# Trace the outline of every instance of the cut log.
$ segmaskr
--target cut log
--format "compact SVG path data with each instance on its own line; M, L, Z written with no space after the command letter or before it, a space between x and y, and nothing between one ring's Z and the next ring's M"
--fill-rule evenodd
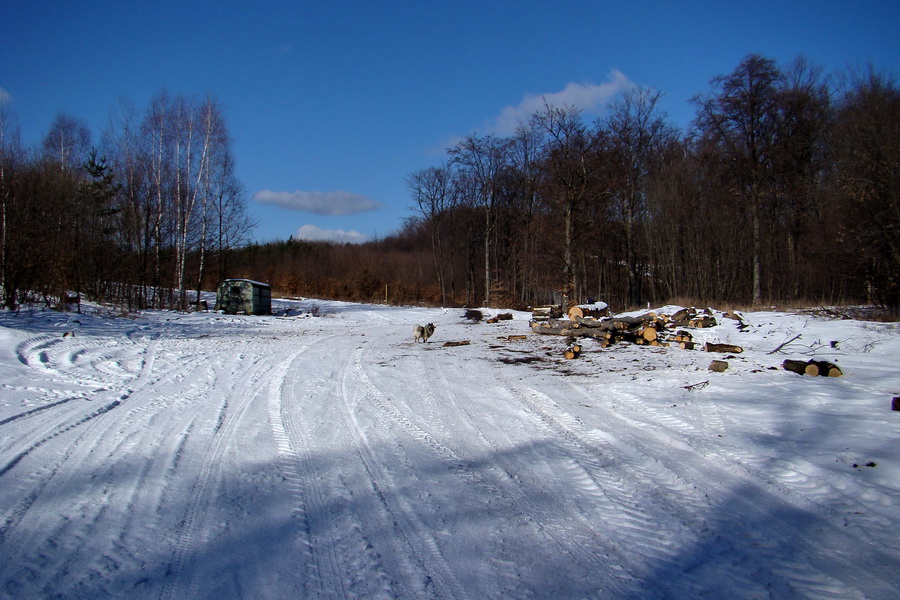
M803 361L788 359L786 359L782 364L783 369L802 375L806 375L806 368L808 365L808 361Z
M551 306L533 307L533 320L545 320L559 318L562 316L562 311L560 307L555 305Z
M809 361L816 366L819 376L835 377L839 377L843 375L842 370L836 365L827 361Z
M506 339L511 341L518 340L522 340L527 339L527 335L508 335Z
M454 347L461 346L470 345L470 341L468 340L462 340L460 341L448 341L443 344L444 347Z
M818 376L839 377L843 375L842 369L836 365L827 361L819 361L813 360L805 361L792 360L788 359L783 362L782 366L786 370L803 375Z
M729 365L727 361L718 360L714 360L709 364L708 370L715 372L723 372L728 369Z
M587 329L579 330L578 324L567 320L550 320L548 321L532 321L531 326L532 332L537 333L551 335L578 336L583 335L590 330Z
M894 411L900 411L900 397L894 397L892 400L892 405L891 410Z
M743 353L743 348L739 346L727 344L722 344L707 342L704 349L708 352L736 353Z
M567 348L564 352L564 358L571 360L579 357L581 353L581 349L580 345L574 345Z
M693 317L693 312L689 309L683 308L672 314L670 318L672 322L684 322L689 320Z
M603 303L594 303L596 304L581 305L577 305L570 307L567 313L570 319L574 320L577 318L585 318L589 317L598 318L604 317L608 315L608 307Z
M695 349L695 343L691 341L682 341L678 343L679 348L687 350L691 350Z
M715 318L711 316L704 316L702 317L697 317L689 320L688 324L690 327L703 328L713 327L717 325L717 322Z
M650 342L657 340L658 336L657 329L651 326L647 325L640 329L639 334L645 341Z
M593 327L598 328L605 322L592 317L580 317L576 316L573 320L580 325L586 327Z

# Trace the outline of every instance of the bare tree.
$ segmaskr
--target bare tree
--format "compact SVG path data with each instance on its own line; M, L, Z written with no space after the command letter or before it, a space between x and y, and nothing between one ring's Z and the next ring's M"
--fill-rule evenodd
M865 277L870 293L869 300L885 304L895 309L900 306L900 91L892 79L870 69L866 73L856 76L839 104L835 137L837 193L843 200L840 213L844 225L840 240L847 244L851 267Z
M589 133L581 117L581 110L573 107L555 107L548 104L543 110L533 115L533 126L542 132L544 140L543 154L544 158L544 186L549 198L561 209L563 222L563 264L562 281L564 294L571 299L581 296L581 283L577 277L575 254L577 238L581 230L578 211L588 198L595 162L592 155L600 138Z
M446 263L443 241L444 234L443 225L445 218L451 215L457 204L458 190L451 169L446 166L426 168L407 177L407 185L417 207L430 231L433 258L441 292L442 305L447 306Z
M751 254L751 297L754 305L762 301L762 235L763 205L771 198L773 177L772 169L779 131L779 96L784 77L773 61L758 55L748 55L731 75L713 78L714 94L704 98L698 97L693 100L698 108L696 124L701 136L720 147L723 167L733 178L737 197L749 210L752 235Z
M803 241L822 224L823 181L828 169L830 149L827 141L832 119L830 92L821 70L802 58L798 58L785 69L785 80L779 98L779 130L773 157L776 180L772 208L774 232L770 261L784 265L778 272L782 274L782 281L776 281L770 287L774 290L779 285L780 294L799 298L805 278L801 272L802 265L817 262L824 259L809 254L810 249L802 246ZM813 278L820 271L816 269L810 274Z
M449 151L453 163L465 172L471 184L478 205L483 210L484 222L483 258L484 262L484 306L490 305L492 284L491 269L491 255L490 246L495 224L495 215L499 181L498 177L502 169L506 166L509 147L509 140L491 135L481 138L471 135Z
M0 98L0 284L3 288L4 297L2 302L9 308L14 310L16 303L16 289L8 275L8 265L10 249L10 209L13 199L15 178L17 170L23 159L24 155L21 145L18 129L13 127L11 122L8 102Z
M48 132L43 139L42 147L46 158L58 164L63 171L72 171L78 169L87 161L89 152L91 148L91 136L90 129L84 121L70 115L59 113L55 118Z
M604 123L610 137L612 156L620 172L619 184L614 197L617 201L624 228L625 248L625 261L628 283L628 303L635 306L641 302L641 267L637 256L638 230L643 225L646 209L646 199L653 165L659 162L659 153L674 132L656 110L662 93L648 88L635 88L624 93L612 106L612 113Z

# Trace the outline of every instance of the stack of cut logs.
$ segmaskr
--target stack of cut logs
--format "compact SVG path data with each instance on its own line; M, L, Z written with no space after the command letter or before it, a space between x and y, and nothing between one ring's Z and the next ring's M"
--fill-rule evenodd
M695 349L692 333L679 328L701 328L714 326L718 323L710 310L699 313L691 309L684 308L671 315L659 314L651 312L636 316L624 316L599 318L592 316L583 315L581 310L570 310L568 319L563 319L548 317L548 310L536 311L531 324L532 331L536 333L578 337L588 337L598 340L603 348L622 342L653 346L667 346L675 344L684 349ZM738 353L742 352L741 347L722 344L707 344L706 351Z

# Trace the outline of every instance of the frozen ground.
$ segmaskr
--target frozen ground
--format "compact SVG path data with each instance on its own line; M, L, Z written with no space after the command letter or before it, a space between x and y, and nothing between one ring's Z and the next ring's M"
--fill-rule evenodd
M891 397L900 395L899 326L774 312L749 313L744 334L727 319L714 329L694 330L697 338L743 345L724 374L706 371L713 354L629 345L601 350L588 341L579 360L563 360L564 339L528 333L527 312L495 325L465 322L459 309L396 308L317 301L277 301L278 316L259 317L147 312L135 318L43 312L0 313L0 595L4 598L591 598L897 598L900 593L900 414L890 410ZM784 359L815 356L840 364L844 378L805 378L778 368ZM438 329L429 344L413 344L412 325L433 321ZM802 336L774 355L768 353L798 333Z

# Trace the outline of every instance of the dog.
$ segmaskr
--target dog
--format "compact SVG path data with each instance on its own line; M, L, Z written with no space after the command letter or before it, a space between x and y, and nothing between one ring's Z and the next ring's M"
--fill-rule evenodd
M417 325L414 329L413 334L414 338L414 342L418 343L420 339L424 342L427 342L428 340L433 334L435 330L435 326L433 323L429 323L425 326Z

